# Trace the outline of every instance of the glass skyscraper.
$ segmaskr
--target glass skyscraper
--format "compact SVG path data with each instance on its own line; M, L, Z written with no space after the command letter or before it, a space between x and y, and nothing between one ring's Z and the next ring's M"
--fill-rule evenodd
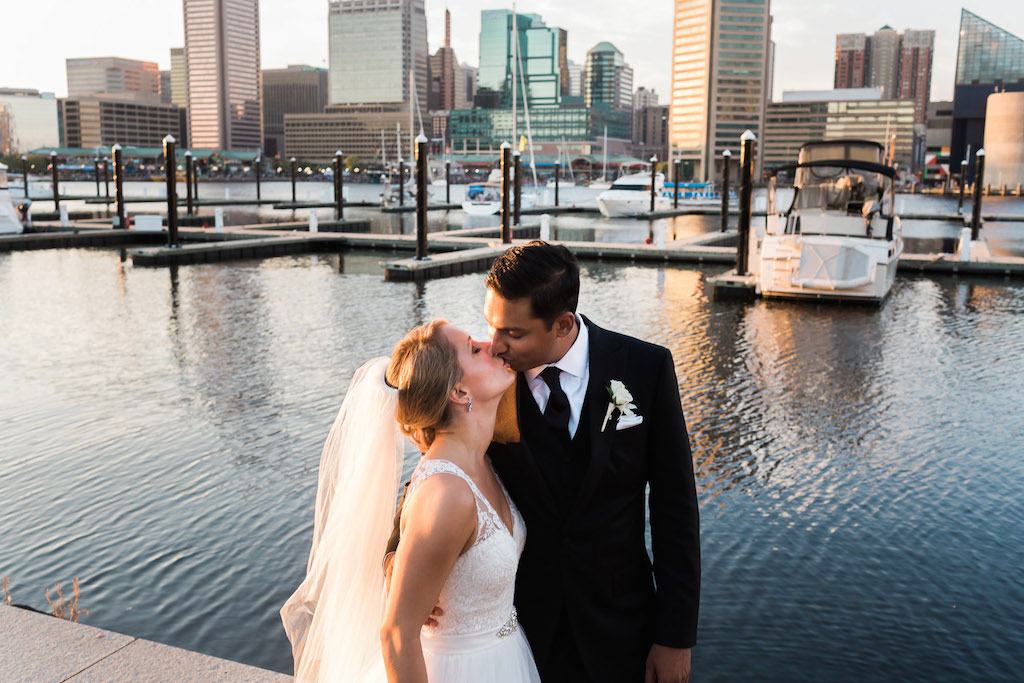
M428 105L428 47L424 0L331 0L329 7L329 103L335 105L357 105L374 104L391 105L406 109L413 104L409 98L411 76L420 111L426 114Z
M633 78L632 68L626 63L622 52L609 42L600 42L587 52L584 81L584 100L586 107L594 106L599 103L606 103L612 110L632 112Z
M519 70L525 77L530 107L559 106L562 96L569 91L568 59L566 54L567 34L565 30L555 27L548 27L537 14L516 14L516 25L520 63ZM497 109L512 108L513 48L513 29L512 12L508 10L483 10L481 14L480 49L480 61L477 77L475 103L478 107ZM522 86L520 82L516 94L518 101L522 103Z
M260 40L258 0L183 0L188 98L188 125L191 145L200 148L232 150L258 150L262 141L262 117L260 71Z
M1024 91L1024 40L975 14L962 10L954 90L953 125L950 158L951 173L961 172L961 162L966 159L969 163L963 172L969 182L973 179L975 159L974 155L984 142L987 96L997 91Z

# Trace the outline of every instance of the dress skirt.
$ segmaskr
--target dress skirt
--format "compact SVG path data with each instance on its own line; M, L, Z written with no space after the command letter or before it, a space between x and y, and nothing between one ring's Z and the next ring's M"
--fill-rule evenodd
M521 627L517 626L514 631L505 635L499 635L503 629L496 629L476 634L460 635L438 635L425 627L421 633L421 642L429 683L540 683L540 677L529 645Z

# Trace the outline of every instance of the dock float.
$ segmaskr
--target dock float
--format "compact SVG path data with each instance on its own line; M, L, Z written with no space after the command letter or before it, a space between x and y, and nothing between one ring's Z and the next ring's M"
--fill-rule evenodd
M318 234L300 233L295 235L266 237L246 239L235 239L225 242L188 243L175 247L129 250L128 255L136 266L162 266L176 264L206 263L231 260L244 260L332 250L327 240Z
M386 207L381 207L382 213L415 213L416 209L415 204L409 205ZM427 208L428 211L454 210L462 208L460 204L429 204Z
M54 232L42 232L0 236L0 253L16 251L89 247L112 247L157 244L167 241L166 234L161 232L139 232L128 230L104 229L84 232L73 230Z
M5 646L0 652L0 668L6 681L107 681L122 680L145 681L207 681L220 680L251 681L255 683L285 683L293 679L283 674L102 629L53 617L49 615L0 604L0 640Z
M438 254L432 254L425 259L420 260L413 258L387 262L383 264L386 281L421 281L479 272L489 269L495 259L507 250L508 245L499 244L491 246L481 247Z

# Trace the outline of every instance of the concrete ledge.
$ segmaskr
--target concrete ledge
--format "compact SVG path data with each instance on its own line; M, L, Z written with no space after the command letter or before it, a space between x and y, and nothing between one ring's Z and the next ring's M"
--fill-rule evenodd
M0 605L0 670L4 681L34 683L41 681L101 681L124 680L167 681L199 681L222 680L280 683L292 680L289 676L250 666L64 620L18 608Z
M487 270L495 259L507 249L508 245L499 244L494 246L481 247L441 254L434 254L423 260L406 259L384 263L385 279L389 281L421 281L454 276Z

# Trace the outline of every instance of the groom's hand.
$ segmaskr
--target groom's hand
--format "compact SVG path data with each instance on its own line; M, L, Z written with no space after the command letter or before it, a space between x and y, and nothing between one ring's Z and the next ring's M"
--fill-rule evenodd
M688 683L691 667L690 649L671 648L654 643L651 648L646 664L645 683Z
M384 561L385 585L386 592L390 592L390 585L392 577L395 556L394 552L386 554ZM435 605L430 615L424 624L433 627L439 626L436 618L443 615L443 611L439 606Z

